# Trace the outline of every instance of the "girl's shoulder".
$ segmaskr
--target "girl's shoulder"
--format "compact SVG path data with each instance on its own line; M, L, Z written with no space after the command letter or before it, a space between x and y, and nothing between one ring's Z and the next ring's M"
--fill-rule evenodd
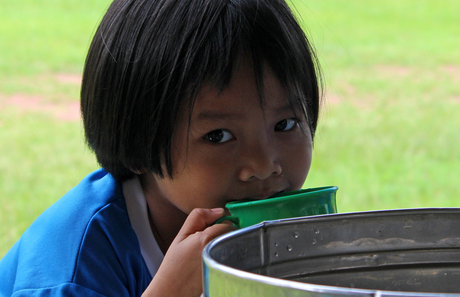
M22 290L36 288L38 283L40 288L53 287L66 283L102 292L108 296L117 294L113 289L126 291L126 278L134 282L129 285L133 290L142 292L150 281L150 277L142 257L137 239L130 223L120 183L102 169L94 172L85 177L81 182L43 213L36 220L24 233L20 239L0 263L0 277L8 270L15 269L16 275L9 274L5 277L10 278L16 289ZM139 282L133 274L144 276Z

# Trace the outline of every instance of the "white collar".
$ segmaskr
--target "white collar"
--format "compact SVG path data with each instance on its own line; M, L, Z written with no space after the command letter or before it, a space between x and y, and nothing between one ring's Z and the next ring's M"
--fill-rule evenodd
M147 203L138 177L123 182L123 192L125 199L129 218L132 226L137 236L140 245L141 253L148 268L153 278L156 273L164 257L164 255L160 249L155 239L149 223Z

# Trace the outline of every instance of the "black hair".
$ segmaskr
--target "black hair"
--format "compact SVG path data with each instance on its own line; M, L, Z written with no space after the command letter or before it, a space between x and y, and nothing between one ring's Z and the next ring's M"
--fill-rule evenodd
M115 0L109 8L97 30L89 50L84 70L81 94L81 108L87 144L93 149L100 164L118 180L125 180L134 176L133 171L151 171L164 178L166 172L172 178L171 140L181 104L189 104L192 108L197 94L204 83L210 84L222 91L229 85L238 63L243 56L248 56L251 60L258 89L263 90L264 63L269 65L287 94L291 105L300 105L307 121L313 138L318 120L320 92L320 78L316 56L304 33L284 0Z

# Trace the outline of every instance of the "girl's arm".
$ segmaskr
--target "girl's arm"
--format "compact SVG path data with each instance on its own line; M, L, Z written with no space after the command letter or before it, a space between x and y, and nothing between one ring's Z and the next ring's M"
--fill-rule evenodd
M142 296L146 297L161 296L200 296L202 292L202 261L201 257L204 247L213 239L219 236L235 229L231 224L221 224L211 225L218 219L224 215L224 208L218 208L216 209L195 209L190 213L181 229L166 253L164 259L152 281Z

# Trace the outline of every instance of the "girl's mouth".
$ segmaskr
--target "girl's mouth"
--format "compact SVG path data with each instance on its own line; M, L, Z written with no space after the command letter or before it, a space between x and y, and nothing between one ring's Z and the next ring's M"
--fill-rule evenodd
M282 190L280 191L272 191L268 193L264 193L256 195L247 196L247 197L241 199L233 200L234 201L246 202L253 201L263 200L272 198L276 197L280 194L284 192L286 192L286 190Z

